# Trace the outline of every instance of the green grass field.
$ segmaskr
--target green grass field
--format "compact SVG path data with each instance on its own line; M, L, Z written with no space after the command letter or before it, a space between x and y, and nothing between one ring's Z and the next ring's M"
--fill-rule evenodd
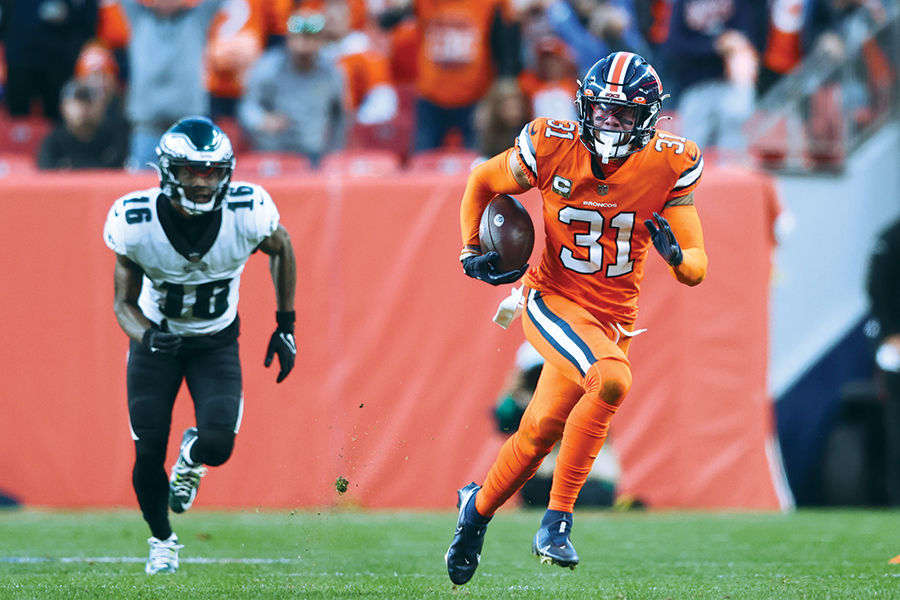
M887 560L900 553L900 511L799 511L791 515L722 513L577 511L572 538L583 562L574 570L540 564L530 553L531 540L542 512L509 510L500 513L490 525L479 571L467 586L453 587L442 560L455 526L456 512L428 513L343 510L279 512L214 512L197 509L172 519L184 547L178 574L149 576L143 573L148 533L136 510L80 513L25 510L0 511L0 599L169 598L174 600L368 598L403 599L444 598L608 599L612 600L777 599L847 599L900 598L900 565L890 565Z

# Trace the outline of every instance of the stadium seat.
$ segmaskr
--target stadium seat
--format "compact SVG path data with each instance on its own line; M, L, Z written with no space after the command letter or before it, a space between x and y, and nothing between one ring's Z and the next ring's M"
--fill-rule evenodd
M221 116L215 119L216 123L230 139L234 151L237 156L241 156L246 152L251 151L250 142L239 123L232 117Z
M53 128L53 122L46 118L41 116L11 117L4 111L0 111L0 153L17 153L32 156L36 156L44 139Z
M277 177L303 175L313 171L309 159L302 155L290 153L270 152L249 152L237 155L234 179L253 181L257 179L264 179Z
M388 122L379 124L365 125L355 122L348 129L345 147L349 149L371 149L390 150L399 156L402 165L405 165L412 148L415 123L415 88L411 85L399 85L397 89L399 100L398 112L394 118Z
M38 170L35 157L30 155L16 152L4 152L0 154L0 179L14 176L36 174Z
M401 169L401 159L396 153L389 150L379 149L346 149L326 155L321 161L321 171L328 173L333 173L350 176L364 176L377 177L399 173Z
M481 155L476 151L461 149L435 149L413 154L408 162L408 171L422 173L435 172L445 174L468 174L482 159Z

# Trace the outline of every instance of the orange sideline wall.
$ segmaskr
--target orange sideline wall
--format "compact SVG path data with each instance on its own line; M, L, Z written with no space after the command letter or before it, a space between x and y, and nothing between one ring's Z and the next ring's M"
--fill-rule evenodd
M197 504L203 507L307 507L351 503L374 508L452 508L457 487L482 480L505 437L494 431L492 409L524 337L518 322L506 332L491 321L497 305L510 292L464 277L459 262L458 204L466 181L461 176L404 174L384 179L327 176L261 180L276 201L299 258L297 367L285 382L275 385L276 367L263 369L264 350L274 327L274 294L264 255L251 257L243 278L240 305L245 396L243 423L231 461L207 474ZM127 192L156 185L154 177L104 173L38 175L0 180L0 200L4 210L0 280L2 344L0 348L0 489L35 507L137 507L130 482L133 455L125 399L126 340L112 313L114 256L102 241L102 226L113 199ZM623 468L620 490L657 507L777 509L785 504L771 460L772 410L766 391L768 285L776 200L771 181L756 173L709 168L697 196L710 262L708 280L693 290L675 283L657 256L649 259L638 326L650 329L632 343L634 388L613 423L612 438ZM176 406L168 466L183 429L193 424L190 399L183 389ZM532 191L521 197L540 227L539 197ZM350 480L349 492L341 498L333 487L339 475Z

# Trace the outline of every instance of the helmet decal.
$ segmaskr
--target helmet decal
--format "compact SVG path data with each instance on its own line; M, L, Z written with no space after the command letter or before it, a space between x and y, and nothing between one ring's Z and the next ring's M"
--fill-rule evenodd
M609 77L607 81L609 85L604 95L625 99L623 87L626 82L625 78L628 73L628 68L633 61L636 55L626 52L619 52L612 55L613 57L612 64L609 70Z

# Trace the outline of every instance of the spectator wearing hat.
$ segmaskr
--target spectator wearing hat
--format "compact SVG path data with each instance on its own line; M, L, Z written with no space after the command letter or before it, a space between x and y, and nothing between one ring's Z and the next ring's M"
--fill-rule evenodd
M121 121L109 117L106 111L108 104L102 88L97 83L72 79L62 88L60 103L60 112L62 119L42 142L38 157L38 167L42 169L77 169L122 168L128 153L128 139L127 130L121 127Z
M124 101L122 93L122 82L119 77L119 66L112 51L100 42L90 42L83 47L75 66L75 79L86 84L99 91L105 107L104 112L104 118L113 122L115 126L127 132L130 128L124 112Z
M251 69L247 79L245 93L238 107L238 120L251 139L254 147L258 151L294 152L306 155L315 166L324 154L342 148L345 132L344 97L344 77L334 58L329 58L320 51L327 39L324 33L326 22L324 14L302 10L294 13L288 21L286 44L269 49Z

